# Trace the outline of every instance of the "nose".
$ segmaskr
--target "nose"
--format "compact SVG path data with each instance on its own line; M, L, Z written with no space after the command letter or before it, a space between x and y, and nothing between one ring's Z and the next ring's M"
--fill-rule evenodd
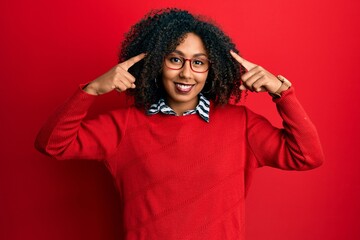
M181 68L181 72L180 76L184 78L190 78L192 73L191 66L191 61L190 59L186 59L184 63L184 65L182 69Z

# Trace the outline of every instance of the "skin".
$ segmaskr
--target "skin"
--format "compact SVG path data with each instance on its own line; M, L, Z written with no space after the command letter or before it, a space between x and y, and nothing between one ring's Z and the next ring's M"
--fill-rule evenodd
M198 95L204 87L208 73L197 73L192 71L190 67L190 62L186 61L184 67L179 70L168 69L164 64L162 73L163 77L162 81L167 94L167 103L179 116L187 110L194 109L198 103ZM135 78L128 71L129 68L144 58L146 54L142 53L123 62L115 66L107 72L88 84L83 90L92 95L99 95L107 93L114 90L121 92L125 91L130 88L135 88ZM241 90L248 90L256 92L267 92L274 93L280 88L282 84L277 77L272 74L262 67L246 60L234 52L230 51L231 56L240 64L248 70L241 78L242 84L240 87ZM205 47L200 38L196 35L192 33L188 33L183 42L177 46L176 50L185 56L183 58L192 58L198 54L203 54L207 57ZM174 83L189 84L194 85L189 93L179 93Z
M199 73L192 71L190 65L190 61L186 61L184 67L178 70L169 69L165 64L163 64L162 77L162 82L164 87L167 94L166 101L169 106L178 114L176 115L182 115L185 111L193 109L197 106L198 102L198 96L205 84L208 73L209 72ZM188 59L198 56L203 56L207 57L206 49L200 37L192 33L188 33L185 37L183 41L176 47L175 52L185 58ZM186 85L187 86L191 86L191 90L184 92L178 89L178 84Z
M107 93L111 91L116 90L119 92L125 91L130 88L135 88L135 77L131 75L127 70L136 63L143 59L146 55L142 53L123 62L115 66L107 72L88 84L83 90L88 93L92 95L99 95Z
M262 67L248 61L241 57L231 50L230 53L234 59L238 62L248 70L245 74L242 75L241 79L243 84L240 87L241 90L245 90L247 89L251 91L260 92L267 92L274 93L280 88L282 84L277 77L272 74Z

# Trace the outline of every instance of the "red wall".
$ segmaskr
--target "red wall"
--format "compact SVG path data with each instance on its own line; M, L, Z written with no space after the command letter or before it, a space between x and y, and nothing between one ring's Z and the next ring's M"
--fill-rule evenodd
M257 0L189 1L155 0L144 3L139 0L126 1L104 0L100 1L90 0L66 1L62 0L12 1L5 0L0 3L1 34L0 45L1 91L0 95L1 129L0 194L0 239L14 240L27 239L47 240L78 239L117 239L116 226L119 222L116 194L110 176L101 164L90 162L57 162L39 154L33 148L34 137L48 115L74 91L78 84L90 81L115 64L119 44L125 31L151 8L174 6L187 8L195 12L210 16L232 37L246 58L261 65L276 74L281 73L292 81L302 102L318 128L326 156L326 162L321 168L307 172L288 172L267 168L259 169L256 174L247 201L247 230L248 240L314 239L360 239L359 221L360 182L359 133L359 56L360 29L359 0L304 0L300 1L278 0ZM273 105L266 94L253 94L248 97L246 104L269 118L276 124L280 124ZM100 99L94 111L101 111L118 106L120 98L115 94L111 94Z

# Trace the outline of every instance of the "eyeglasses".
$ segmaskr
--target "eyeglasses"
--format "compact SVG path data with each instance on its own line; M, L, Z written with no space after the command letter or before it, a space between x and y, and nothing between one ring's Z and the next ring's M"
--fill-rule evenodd
M194 58L188 59L184 58L181 56L173 53L168 55L164 58L165 65L170 69L175 70L179 70L183 68L187 60L188 61L190 62L190 67L193 72L199 73L203 73L208 71L211 63L209 59L208 59L204 56L199 56Z

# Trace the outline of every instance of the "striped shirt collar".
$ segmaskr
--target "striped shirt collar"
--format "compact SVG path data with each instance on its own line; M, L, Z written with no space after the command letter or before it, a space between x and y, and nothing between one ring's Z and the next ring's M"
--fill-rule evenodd
M193 110L189 110L183 113L183 116L194 114L198 114L204 121L209 122L210 102L207 98L200 93L199 96L199 102L197 106ZM147 112L148 115L152 115L156 114L160 112L164 114L171 115L176 115L176 112L170 107L166 104L164 99L162 98L156 103L151 105Z

